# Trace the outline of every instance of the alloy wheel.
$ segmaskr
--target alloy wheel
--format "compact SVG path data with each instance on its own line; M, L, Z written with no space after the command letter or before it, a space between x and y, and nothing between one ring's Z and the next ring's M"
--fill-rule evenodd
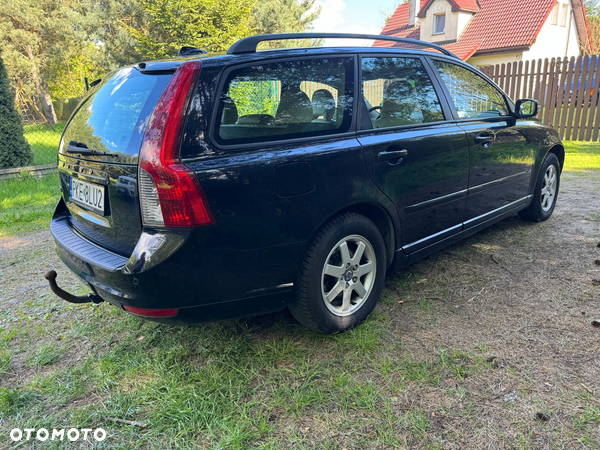
M557 182L558 180L556 167L553 165L549 165L544 176L542 188L541 193L541 207L544 212L549 211L553 205L556 194Z
M358 235L351 235L340 240L333 248L329 254L322 269L321 290L323 300L328 309L337 316L346 316L354 313L364 304L373 289L377 267L375 252L367 239Z

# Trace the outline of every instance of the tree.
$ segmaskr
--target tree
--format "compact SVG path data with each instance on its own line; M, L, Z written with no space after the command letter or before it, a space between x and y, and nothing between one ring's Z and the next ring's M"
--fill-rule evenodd
M588 19L591 17L599 17L600 15L600 0L585 0L584 3Z
M181 46L186 45L198 47L210 52L223 52L238 39L252 34L251 13L256 0L141 0L141 4L146 16L145 24L137 27L121 23L137 41L136 48L144 58L157 59L173 56Z
M79 0L74 3L66 4L61 11L72 28L71 32L74 37L69 47L65 48L61 58L55 58L48 69L48 81L53 98L78 97L85 93L85 77L91 81L114 69L140 61L141 55L135 49L136 41L123 24L133 27L139 27L143 24L146 16L139 0Z
M590 33L593 52L596 53L600 50L600 0L586 0L585 3L586 13L588 21L588 25Z
M74 24L74 32L77 42L82 43L77 49L88 55L89 44L94 44L95 51L101 53L100 58L97 62L99 67L107 71L140 61L141 55L135 48L137 42L131 35L127 27L138 29L146 26L147 16L141 0L78 0L66 13L70 23Z
M264 0L256 3L252 12L253 18L253 24L258 34L284 33L303 32L312 29L312 24L319 16L321 11L321 7L316 5L316 0ZM268 41L260 45L263 47L272 48L304 46L318 44L310 41L306 42L302 41Z
M0 155L0 169L24 166L31 164L33 160L33 154L29 145L24 137L24 131L20 115L14 107L15 101L14 97L9 85L7 72L0 51Z
M9 76L19 78L25 82L30 80L34 91L39 100L43 112L48 122L55 123L56 118L49 89L46 71L52 60L60 59L71 45L73 38L72 25L68 23L63 13L66 3L59 0L20 0L0 3L0 44L3 48L6 63L9 70Z

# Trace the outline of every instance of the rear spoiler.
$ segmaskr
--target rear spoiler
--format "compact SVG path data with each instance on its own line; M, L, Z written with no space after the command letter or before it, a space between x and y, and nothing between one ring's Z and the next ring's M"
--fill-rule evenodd
M161 74L174 73L181 64L181 62L177 61L159 61L155 62L143 62L133 67L141 73L146 74Z

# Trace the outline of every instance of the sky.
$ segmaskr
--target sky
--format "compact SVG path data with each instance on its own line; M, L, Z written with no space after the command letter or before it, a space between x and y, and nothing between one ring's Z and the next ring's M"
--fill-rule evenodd
M372 34L379 34L385 23L385 17L391 14L400 1L398 0L318 0L321 6L321 15L314 23L313 32L326 32ZM339 40L327 40L325 45L353 45L362 45L361 41L351 40ZM367 41L370 46L371 41Z

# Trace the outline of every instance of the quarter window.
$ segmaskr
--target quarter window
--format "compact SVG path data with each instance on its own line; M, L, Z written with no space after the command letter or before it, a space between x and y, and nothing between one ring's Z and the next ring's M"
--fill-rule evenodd
M458 113L459 118L464 119L470 119L496 117L508 114L508 110L506 102L503 95L491 84L482 77L467 69L457 65L433 60L441 76L449 91Z
M327 135L345 132L350 129L352 114L353 88L353 58L329 58L281 62L257 65L234 70L228 75L220 99L215 137L218 142L224 144L237 144L270 141L302 137Z
M443 114L440 103L431 81L420 59L412 58L381 57L377 58L362 58L363 94L373 128L386 128L426 123L444 120Z

